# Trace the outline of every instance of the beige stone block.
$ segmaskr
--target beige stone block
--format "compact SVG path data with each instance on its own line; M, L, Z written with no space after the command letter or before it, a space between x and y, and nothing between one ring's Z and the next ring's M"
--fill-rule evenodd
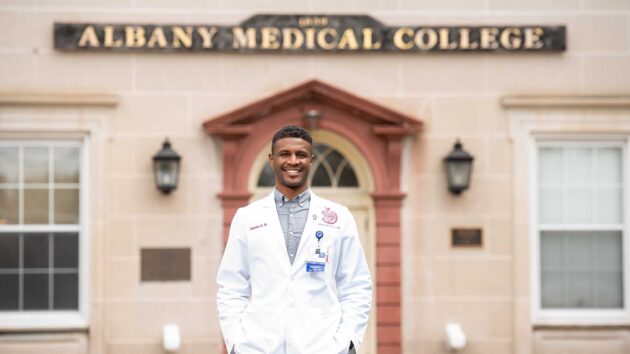
M180 178L193 177L217 178L221 177L222 165L222 158L220 148L212 138L200 129L190 134L178 136L173 135L169 136L164 132L166 137L169 137L172 147L182 158L180 166L181 170ZM152 158L161 148L165 137L138 137L135 141L135 153L137 157L137 164L140 172L152 171Z
M402 251L405 255L405 259L411 259L419 257L434 256L448 256L452 255L454 249L451 245L451 229L457 227L475 227L482 228L484 233L485 239L487 231L484 227L484 222L482 218L473 216L468 217L450 216L435 216L433 217L421 217L409 220L410 228L406 229L403 236L403 247ZM477 253L486 251L487 240L483 239L484 247L480 248L471 248L470 251Z
M607 57L596 56L583 58L584 64L584 89L589 92L606 91L621 91L630 89L630 70L627 69L630 67L630 56L625 55L621 56Z
M630 2L623 0L585 0L581 2L583 10L626 10L630 9Z
M173 323L179 325L183 338L190 337L204 338L208 340L217 340L220 334L215 299L210 300L198 301L185 300L179 301L113 302L106 305L109 318L107 325L111 341L150 341L161 342L162 328L165 324Z
M337 13L341 11L353 11L358 14L363 14L369 11L371 12L369 14L377 20L381 19L376 12L384 10L384 11L396 9L396 4L386 0L349 0L341 2L333 0L327 0L319 1L321 0L314 1L312 0L308 1L310 9L317 9L318 14L324 12L331 13ZM303 7L300 13L304 12Z
M313 57L305 55L295 56L290 56L274 54L255 54L255 55L233 54L222 55L221 80L219 88L223 92L254 95L261 99L310 80L314 78L311 72Z
M147 341L140 343L123 342L121 343L113 343L109 342L107 345L107 353L110 354L164 354L164 350L159 335L156 335L152 341ZM190 353L185 346L181 346L183 347L176 353L181 354L179 353L185 354Z
M133 7L134 0L114 0L110 1L106 0L91 0L87 1L83 0L36 0L36 5L38 9L53 8L63 7L64 8L73 8L79 7L83 9L90 8L102 9L105 8L113 8L117 9L124 8L129 8Z
M471 12L483 10L485 7L485 2L481 0L465 1L467 0L457 0L433 1L424 1L402 0L399 3L399 8L406 10L415 10L430 11L434 10L455 11L471 11Z
M553 1L535 0L525 2L518 0L488 0L486 5L488 9L492 11L499 10L522 11L535 11L539 12L548 11L564 11L577 10L580 8L581 0L557 0Z
M39 353L62 354L72 353L73 354L88 354L89 340L87 334L77 333L62 333L58 334L46 333L36 333L30 334L24 333L22 334L5 334L0 337L0 353L15 354L35 354Z
M188 350L192 354L214 354L219 353L223 350L224 346L223 341L212 341L204 342L198 341L200 342L191 342L187 344Z
M517 225L514 229L514 249L519 251L514 253L515 280L514 282L515 290L515 296L526 297L530 296L531 288L531 264L534 260L532 255L530 254L531 244L531 239L532 235L529 232L528 228Z
M180 10L184 9L191 12L195 10L204 9L211 9L215 10L221 7L222 0L213 0L209 1L205 0L187 0L179 1L175 3L171 1L167 0L134 0L134 7L137 9L162 9L166 11L169 9L175 9Z
M513 164L513 148L512 143L507 135L503 137L486 137L485 142L485 153L482 157L487 161L484 165L485 169L484 173L490 175L500 175L507 176L512 174ZM507 122L507 118L502 116L502 121ZM516 163L527 163L524 161L516 161Z
M186 179L181 176L177 189L168 195L164 194L157 189L154 182L151 170L150 164L147 165L147 174L136 177L111 177L109 180L109 186L108 190L113 191L108 197L109 203L109 212L112 217L123 216L127 217L141 215L167 215L170 217L177 215L181 216L188 213L188 191L189 185Z
M0 31L5 34L0 38L0 48L23 48L26 50L32 50L37 47L48 48L52 46L45 47L43 44L52 43L52 37L49 32L52 30L52 23L43 23L41 15L35 12L13 11L3 11L0 15Z
M535 92L540 93L564 91L573 92L577 90L581 84L580 78L581 64L579 57L559 54L544 53L538 54L531 53L518 55L495 55L487 60L488 69L487 86L489 90L507 93L528 93Z
M105 275L105 291L104 295L106 299L119 299L123 298L130 299L137 299L139 295L140 283L140 261L139 252L134 252L134 258L108 260L104 262L106 266Z
M434 110L434 114L432 118L431 123L427 128L427 132L436 133L446 133L455 135L460 134L472 134L507 133L507 129L506 118L500 106L499 97L484 97L458 97L436 98L432 101Z
M512 255L514 251L513 248L513 225L511 219L505 218L507 219L490 219L485 222L486 227L484 231L484 241L491 255Z
M174 53L170 54L160 53L145 53L138 57L133 74L135 81L135 90L142 91L165 91L180 94L196 91L220 91L220 78L222 74L222 55L210 55L203 53Z
M513 344L510 339L500 340L483 340L473 340L469 342L466 347L466 353L477 354L504 354L513 352Z
M190 215L209 217L214 220L210 226L214 232L221 233L220 222L222 216L221 213L222 208L220 198L219 200L218 195L222 190L221 178L217 177L192 177L190 179L191 187L189 191L190 195Z
M115 132L146 134L181 134L188 133L190 126L188 123L188 97L180 95L171 94L167 95L153 95L147 96L131 95L127 95L122 99L114 117L113 128Z
M138 256L135 252L135 240L134 229L132 220L116 219L114 220L110 220L107 224L106 234L104 236L106 240L107 248L107 257L123 257Z
M202 298L215 298L218 288L216 282L216 277L220 261L220 258L208 258L206 259L202 259L198 261L194 261L192 271L191 296Z
M191 104L191 125L203 130L202 125L207 121L213 119L218 116L238 109L244 106L262 99L271 93L266 94L253 93L233 94L229 95L225 94L194 94L190 96ZM209 139L214 140L218 147L220 139L207 135Z
M398 96L394 94L385 96L368 94L363 96L362 97L376 104L380 105L397 112L407 115L423 124L421 130L426 132L426 126L431 116L431 102L429 98L420 96L414 97L410 97Z
M514 322L513 320L514 330L515 354L527 354L532 353L532 333L533 335L531 319L531 300L528 298L520 298L516 297L514 304Z
M628 30L628 17L620 14L608 14L604 15L594 14L587 14L589 15L566 17L560 17L558 23L567 23L567 31L568 49L572 52L605 52L609 53L614 52L624 52L629 49L628 45L630 38L630 33Z
M416 259L412 258L408 259L405 254L402 266L402 298L408 300L416 300L426 298L434 297L436 292L436 275L435 268L431 260L425 259Z
M471 301L459 300L442 300L438 298L407 301L403 305L405 309L402 314L403 318L403 334L407 339L410 335L421 341L443 338L445 324L453 322L460 323L469 340L473 342L480 339L485 340L491 339L500 340L511 339L513 322L511 301L498 301L476 300Z
M312 76L330 84L351 92L353 94L362 97L369 94L390 94L393 92L400 92L400 81L399 66L401 55L392 54L388 55L378 56L378 65L375 65L374 55L329 55L317 57L313 64Z
M47 89L62 90L66 89L73 90L77 89L95 92L126 90L132 89L132 55L113 55L109 53L86 53L64 52L52 52L50 53L40 53L37 60L36 83L40 90Z
M138 167L135 156L135 141L132 137L126 136L112 136L109 140L106 148L108 151L109 171L112 173L122 173L120 174L138 172Z
M538 354L587 354L592 353L623 354L630 352L630 331L625 329L621 330L581 330L567 331L537 330L534 334L534 352Z
M0 53L0 62L3 62L0 66L0 86L5 90L31 88L36 87L37 58L33 54L25 52L8 52L6 53Z
M400 90L406 92L454 95L454 93L469 92L481 93L487 90L486 78L490 73L484 56L478 55L440 55L414 54L410 53L406 55L398 55L400 62L401 77Z
M217 233L217 227L210 228L212 224L220 224L219 220L193 219L189 218L178 220L166 218L160 219L141 219L136 221L137 229L137 242L139 248L166 247L186 247L191 248L193 252L191 256L193 260L210 259L220 259L222 252L221 242L222 238L221 233Z
M449 297L449 296L466 297L507 297L512 296L512 286L513 268L511 260L458 259L432 260L432 265L435 276L435 284L436 296ZM459 256L459 250L453 249L453 256Z
M415 333L411 333L408 335L403 335L403 354L416 354L420 353L425 354L443 354L448 353L445 348L444 342L436 338L432 340L418 340Z
M242 17L244 21L250 14L261 13L273 13L277 12L282 13L292 12L299 13L304 13L305 3L281 2L274 0L262 0L258 1L242 0L234 0L230 1L222 1L222 8L229 10L242 10L249 15Z

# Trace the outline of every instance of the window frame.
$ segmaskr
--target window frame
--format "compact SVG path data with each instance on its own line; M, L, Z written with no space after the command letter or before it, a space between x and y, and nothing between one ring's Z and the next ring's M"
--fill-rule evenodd
M89 275L90 271L89 264L90 237L89 233L90 209L89 193L90 189L90 134L69 134L60 136L51 137L46 135L22 137L0 136L0 146L14 145L31 146L53 145L58 146L76 146L80 148L79 187L79 221L77 225L71 224L44 224L38 225L10 224L0 225L0 232L75 232L79 233L78 298L78 310L14 311L0 311L0 330L14 331L54 329L83 329L89 326L89 312L90 296Z
M630 142L630 135L582 134L563 134L533 134L530 147L530 204L530 222L531 286L532 312L533 322L538 325L625 325L630 324L630 254L628 244L630 240L628 203L630 199L629 191L630 187L628 153ZM540 242L542 230L552 230L552 228L541 228L539 221L539 200L538 196L539 178L539 153L538 149L542 146L577 146L612 146L621 148L622 158L622 186L623 190L622 203L622 255L623 307L619 309L543 309L541 295L541 261ZM581 228L589 230L595 229L600 230L606 230L595 223L592 227ZM561 229L569 231L576 231L580 229L574 226Z

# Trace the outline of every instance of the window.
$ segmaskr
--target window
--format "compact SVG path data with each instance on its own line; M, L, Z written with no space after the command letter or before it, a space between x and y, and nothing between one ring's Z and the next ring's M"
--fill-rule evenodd
M83 231L81 220L82 170L82 156L83 144L78 141L0 141L0 290L0 316L14 315L54 315L58 313L78 312L80 308L82 277L80 247Z
M350 187L357 188L359 185L354 169L350 163L340 152L325 144L313 144L313 152L316 158L311 169L311 173L309 185L313 187ZM274 172L268 163L264 165L258 177L257 187L269 187L274 186L275 182Z
M553 317L573 317L587 319L590 314L599 319L621 316L627 307L626 299L624 263L624 246L626 242L624 196L626 192L625 179L625 146L623 142L545 141L537 143L537 186L535 191L537 200L537 232L539 292L538 308L541 314Z

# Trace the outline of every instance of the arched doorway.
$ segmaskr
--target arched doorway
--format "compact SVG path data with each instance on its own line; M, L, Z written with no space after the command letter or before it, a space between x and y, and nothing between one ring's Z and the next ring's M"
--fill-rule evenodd
M354 148L357 163L364 161L366 172L360 176L369 176L371 183L365 192L369 194L370 203L362 202L373 209L365 211L365 222L373 226L373 239L367 241L366 250L374 265L373 272L375 307L372 312L376 317L375 329L376 353L402 353L401 327L401 293L400 210L404 196L400 189L402 138L419 131L421 123L417 120L366 100L334 87L314 80L276 94L205 122L203 127L209 134L219 137L222 143L223 191L218 195L223 205L224 244L227 239L230 222L237 208L246 205L255 192L252 188L252 176L259 173L263 160L260 156L269 150L269 143L274 132L282 126L291 124L307 127L316 134L330 135L321 137L336 140L328 146L343 149L344 143L349 152Z

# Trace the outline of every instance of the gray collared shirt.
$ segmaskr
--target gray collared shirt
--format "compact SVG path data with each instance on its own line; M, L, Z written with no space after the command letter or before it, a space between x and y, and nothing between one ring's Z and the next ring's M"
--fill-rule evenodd
M293 264L306 222L310 205L310 200L311 194L309 188L292 200L290 200L280 192L274 188L274 198L277 212L284 236L288 256L291 264Z

